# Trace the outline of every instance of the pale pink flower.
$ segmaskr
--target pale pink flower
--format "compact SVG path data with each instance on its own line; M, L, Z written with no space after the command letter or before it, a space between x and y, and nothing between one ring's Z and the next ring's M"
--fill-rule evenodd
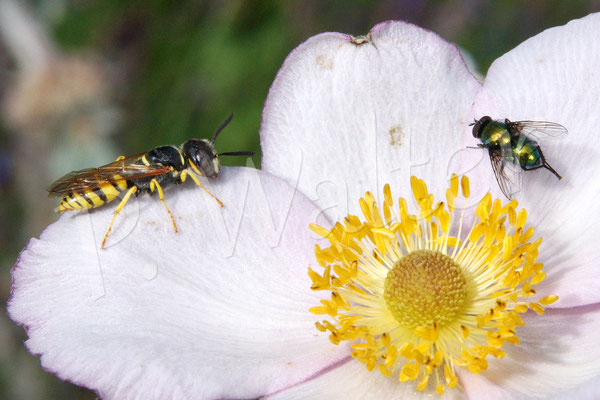
M597 338L600 327L600 282L596 242L600 228L598 158L594 139L600 116L595 107L600 94L600 48L593 43L600 34L600 15L592 15L535 36L494 62L482 86L469 72L456 47L430 32L400 21L378 24L365 39L330 33L311 38L291 53L276 78L265 106L261 135L263 171L226 167L211 188L225 204L223 210L201 190L190 188L167 191L167 200L181 230L176 235L161 203L142 197L120 215L105 251L97 250L111 215L110 205L90 214L66 215L27 245L13 271L13 293L8 307L12 319L28 329L27 349L41 356L42 366L64 379L97 391L102 398L325 398L340 399L428 397L435 391L435 383L416 393L414 383L368 371L352 357L348 344L335 345L313 323L323 319L308 312L329 294L311 291L307 268L317 269L314 245L326 246L307 230L310 222L329 227L349 214L361 216L358 200L370 189L382 205L384 184L390 183L393 195L411 199L410 175L422 177L437 198L443 200L451 173L469 173L472 205L487 192L503 200L484 150L466 148L477 144L467 124L484 115L515 120L547 120L565 125L570 133L544 154L564 178L560 181L543 169L525 173L519 200L535 232L533 240L542 236L538 259L548 277L536 286L539 297L557 294L561 299L548 307L543 317L530 311L522 316L525 325L516 329L520 344L504 344L505 358L487 357L488 368L478 374L456 367L460 387L445 390L441 398L595 398L599 395L600 349ZM474 207L464 208L465 225L474 220Z

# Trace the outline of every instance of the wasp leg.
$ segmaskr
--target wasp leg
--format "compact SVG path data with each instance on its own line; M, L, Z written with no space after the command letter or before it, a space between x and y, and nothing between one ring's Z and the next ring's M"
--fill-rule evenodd
M137 191L137 187L136 186L132 186L127 192L120 204L117 207L113 213L113 216L111 222L102 242L101 247L101 249L104 249L104 246L108 236L112 228L112 226L116 217L125 205L131 196L132 195Z
M166 203L164 199L163 191L160 185L156 179L152 179L150 183L150 191L154 193L155 187L158 192L159 196L159 198L165 207L170 217L174 227L175 233L179 232L178 231L177 227L171 212Z
M202 188L219 203L222 208L224 206L222 202L206 188L194 174L186 170L184 170L181 175L181 181L184 183L188 175L192 178L196 185Z

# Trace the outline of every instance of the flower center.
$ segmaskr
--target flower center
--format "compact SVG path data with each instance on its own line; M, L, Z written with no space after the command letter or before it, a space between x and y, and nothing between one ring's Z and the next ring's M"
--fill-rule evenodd
M433 326L434 322L441 327L453 321L463 306L467 295L467 286L466 281L458 264L448 256L439 252L428 250L417 250L408 254L397 261L387 275L384 285L384 297L387 305L396 321L403 327L412 328Z
M330 339L335 345L347 340L352 343L352 357L363 363L369 372L377 368L384 376L395 376L399 382L417 381L416 390L424 390L433 384L438 395L459 384L455 368L462 367L476 374L488 368L488 357L500 359L506 354L500 349L506 344L518 345L517 328L525 324L520 315L531 310L543 316L545 306L556 301L559 297L551 295L527 301L537 293L533 286L544 280L543 264L536 262L541 238L531 242L533 228L525 228L527 214L525 210L516 211L517 202L513 200L504 205L487 193L474 210L472 227L463 227L464 210L457 215L455 205L460 189L465 200L471 195L467 177L453 175L444 202L435 203L424 181L412 176L411 184L418 211L415 215L409 213L407 200L398 198L396 209L388 184L384 188L384 201L381 210L370 191L358 201L365 220L351 214L329 230L311 224L312 230L330 242L329 248L315 247L315 256L323 271L319 273L310 268L308 273L312 281L311 290L326 290L331 292L331 298L310 309L313 314L329 316L332 320L317 321L316 329L330 332Z

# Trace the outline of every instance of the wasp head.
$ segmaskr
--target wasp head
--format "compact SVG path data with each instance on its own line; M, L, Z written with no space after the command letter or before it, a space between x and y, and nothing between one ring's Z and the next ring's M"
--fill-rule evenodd
M214 143L220 132L232 121L233 115L232 113L217 129L214 134L212 140L202 139L191 139L183 144L182 151L186 160L187 167L190 167L197 174L213 178L217 178L220 168L218 156L254 156L255 152L241 151L220 153L216 153L214 147Z
M183 143L182 152L186 161L186 166L192 169L198 175L209 177L213 179L217 177L220 169L220 166L217 153L215 152L213 144L209 141L205 139L191 139Z

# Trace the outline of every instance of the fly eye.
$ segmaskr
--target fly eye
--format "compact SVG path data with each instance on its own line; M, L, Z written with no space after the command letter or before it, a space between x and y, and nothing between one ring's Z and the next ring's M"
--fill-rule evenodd
M477 120L475 120L473 124L470 124L474 126L473 127L472 133L475 138L480 138L481 136L481 132L482 128L486 126L490 121L492 121L491 117L487 116L485 116Z
M481 125L479 121L475 121L474 123L469 126L473 126L472 134L474 138L479 138L479 133L480 125Z

